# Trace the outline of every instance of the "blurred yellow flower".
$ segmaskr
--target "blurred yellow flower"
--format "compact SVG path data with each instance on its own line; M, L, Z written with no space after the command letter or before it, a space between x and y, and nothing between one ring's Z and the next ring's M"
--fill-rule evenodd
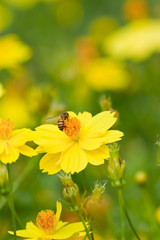
M9 118L13 120L15 124L16 127L22 127L26 125L29 126L33 126L35 123L35 119L32 118L30 114L27 103L21 96L10 95L6 93L4 97L1 99L0 104L1 113L0 116L2 118Z
M26 224L26 229L16 231L16 235L20 237L26 238L31 240L50 239L67 239L72 236L78 236L80 231L81 232L85 230L84 229L82 222L77 222L73 223L63 222L59 220L61 215L62 207L61 203L57 201L57 209L56 214L51 210L42 211L37 215L36 224L35 224L31 221ZM14 233L10 231L8 232L13 235Z
M30 147L25 144L27 141L31 141L32 139L32 132L31 130L26 128L15 130L13 130L14 126L14 123L9 120L4 120L0 119L0 160L5 164L15 162L18 158L20 153L27 156L31 157L32 156L37 155L36 151Z
M98 91L111 90L120 90L125 88L129 86L130 78L129 74L125 69L125 68L124 64L120 63L120 62L105 58L99 58L92 61L88 64L82 67L81 71L84 78L90 87Z
M68 112L69 116L64 122L64 127L62 132L57 125L45 124L40 126L36 128L35 141L39 146L36 151L43 152L47 152L40 161L40 169L43 169L43 172L48 172L48 174L53 174L58 172L62 169L67 173L71 172L72 174L75 172L79 172L85 168L89 162L94 165L99 165L104 163L104 159L109 158L109 148L106 144L120 140L124 133L116 130L107 130L112 127L116 121L114 114L109 111L105 111L100 113L93 117L90 113L86 112L80 113L77 115L72 112Z
M0 4L0 32L4 29L11 23L12 19L12 15L11 11L4 6Z
M160 20L152 19L142 19L144 20L140 20L134 21L116 31L107 38L104 43L104 48L106 52L115 57L121 59L131 59L137 61L141 61L146 59L151 56L154 52L160 52Z
M1 37L0 38L0 69L9 68L13 68L17 67L22 63L29 60L31 57L31 49L20 40L18 36L13 34L11 34Z

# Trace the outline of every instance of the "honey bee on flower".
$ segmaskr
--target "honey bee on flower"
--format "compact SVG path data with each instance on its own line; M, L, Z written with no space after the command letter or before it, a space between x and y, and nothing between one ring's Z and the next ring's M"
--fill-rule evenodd
M109 158L109 149L106 144L120 140L123 135L122 131L114 130L109 130L114 124L117 120L113 113L109 111L105 111L98 114L93 117L90 113L86 112L80 113L77 116L74 112L68 111L68 118L64 120L63 124L63 128L61 131L58 127L58 125L49 124L45 124L38 127L36 129L34 140L37 145L38 143L37 151L42 153L46 153L40 161L40 169L49 174L54 174L63 169L66 173L71 173L78 172L82 171L87 165L89 163L93 165L99 165L104 163L104 159Z

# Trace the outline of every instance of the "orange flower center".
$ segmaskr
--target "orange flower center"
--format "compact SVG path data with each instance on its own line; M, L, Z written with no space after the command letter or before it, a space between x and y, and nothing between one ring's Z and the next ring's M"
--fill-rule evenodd
M64 128L63 130L67 136L72 137L74 138L78 136L81 126L80 121L75 117L71 117L67 119L64 121Z
M9 120L1 120L0 118L0 136L2 139L6 139L9 138L12 132L14 125L14 123Z
M48 234L50 234L54 233L56 228L57 224L56 216L52 210L47 210L43 211L42 209L42 211L38 213L36 220L36 223L39 228L43 230Z

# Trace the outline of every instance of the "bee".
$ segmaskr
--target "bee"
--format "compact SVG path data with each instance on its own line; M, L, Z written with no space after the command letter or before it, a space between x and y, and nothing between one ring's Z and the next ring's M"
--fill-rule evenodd
M66 112L64 112L60 114L58 119L57 123L59 130L63 131L64 127L64 121L69 118L69 114Z

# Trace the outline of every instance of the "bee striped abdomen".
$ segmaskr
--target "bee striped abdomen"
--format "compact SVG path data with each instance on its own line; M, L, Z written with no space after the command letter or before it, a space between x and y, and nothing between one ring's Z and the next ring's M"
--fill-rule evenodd
M66 112L62 113L61 113L57 122L57 127L58 125L59 130L63 131L64 127L64 122L67 118L68 120L69 114Z
M60 119L59 119L57 123L58 127L61 131L63 131L64 125L64 120Z

